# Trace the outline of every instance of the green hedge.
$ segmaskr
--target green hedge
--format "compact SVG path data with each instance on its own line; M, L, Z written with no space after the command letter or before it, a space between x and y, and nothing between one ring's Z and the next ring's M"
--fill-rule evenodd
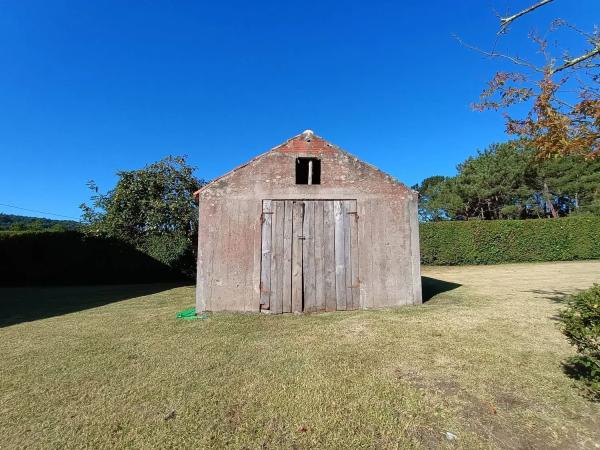
M0 233L0 285L9 286L23 285L140 283L191 279L195 259L183 241L150 242L145 252L117 240L86 236L76 231L4 232ZM600 216L553 219L501 221L464 221L425 223L420 226L422 264L435 265L488 264L522 262L600 259Z
M76 231L5 232L0 232L0 285L8 286L31 285L63 285L86 284L139 283L181 280L185 277L181 273L132 246L116 240L96 237L90 237Z
M493 264L515 262L557 261L595 259L600 258L600 217L588 216L554 219L438 222L420 224L421 260L423 264L433 265Z

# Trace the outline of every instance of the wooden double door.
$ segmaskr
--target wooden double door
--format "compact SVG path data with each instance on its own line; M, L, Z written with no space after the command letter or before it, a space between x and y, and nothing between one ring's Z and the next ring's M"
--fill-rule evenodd
M358 239L358 218L355 200L263 200L262 227L260 301L262 309L275 313L350 310L359 308Z

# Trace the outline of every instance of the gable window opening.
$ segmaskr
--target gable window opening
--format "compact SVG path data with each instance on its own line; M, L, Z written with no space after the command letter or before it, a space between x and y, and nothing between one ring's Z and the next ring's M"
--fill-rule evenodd
M305 184L309 185L320 184L321 178L321 163L320 159L316 158L311 158L301 157L296 159L296 184Z

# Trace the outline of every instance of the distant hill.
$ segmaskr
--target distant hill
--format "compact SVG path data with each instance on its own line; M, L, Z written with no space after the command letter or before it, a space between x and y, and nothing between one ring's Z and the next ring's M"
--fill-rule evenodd
M63 229L68 230L73 230L79 228L79 223L71 220L57 220L51 219L16 215L0 213L0 230L13 230L17 231L24 230L39 230L52 229L59 230Z

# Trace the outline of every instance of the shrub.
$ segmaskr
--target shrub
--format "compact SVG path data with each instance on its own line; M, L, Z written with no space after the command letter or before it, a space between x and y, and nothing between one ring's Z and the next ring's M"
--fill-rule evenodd
M594 259L600 258L600 217L591 216L552 219L432 222L420 225L421 259L423 264L438 265L487 264L517 262L556 261Z
M569 297L567 308L560 312L560 317L562 324L562 331L566 336L570 343L576 347L578 355L569 359L567 366L569 372L582 382L590 396L600 401L600 285L595 285L590 289Z
M196 259L195 244L186 236L179 234L165 234L161 235L150 236L141 244L141 248L145 253L190 279L195 278L196 268Z

